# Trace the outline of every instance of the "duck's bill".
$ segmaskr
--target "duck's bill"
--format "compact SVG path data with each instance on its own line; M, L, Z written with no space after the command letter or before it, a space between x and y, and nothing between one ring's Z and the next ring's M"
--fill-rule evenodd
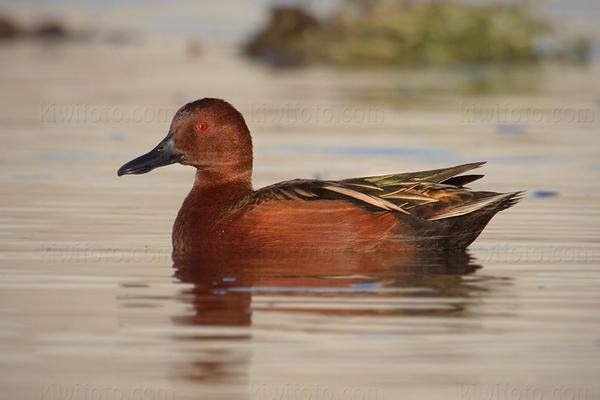
M141 174L146 173L158 167L169 165L183 160L184 156L175 149L175 135L171 134L164 139L151 151L123 165L117 172L118 176L129 174Z

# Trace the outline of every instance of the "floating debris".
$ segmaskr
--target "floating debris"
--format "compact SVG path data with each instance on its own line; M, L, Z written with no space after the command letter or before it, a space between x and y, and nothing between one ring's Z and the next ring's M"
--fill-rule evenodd
M527 126L523 124L499 124L496 128L496 132L500 134L504 134L519 135L527 133Z
M534 191L531 195L535 198L542 198L557 197L561 194L559 192L555 191Z

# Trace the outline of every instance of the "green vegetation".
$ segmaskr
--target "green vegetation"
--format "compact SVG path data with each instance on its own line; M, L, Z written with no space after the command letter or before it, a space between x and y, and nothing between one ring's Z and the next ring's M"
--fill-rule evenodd
M580 40L572 45L572 49L541 52L536 47L536 41L553 30L549 24L534 16L525 7L505 5L476 5L453 2L428 2L372 0L368 1L346 0L332 15L319 19L300 8L294 7L277 8L273 10L270 22L245 45L245 52L249 55L275 65L299 65L317 62L340 65L361 66L412 66L493 62L508 63L534 62L547 58L566 58L586 60L590 44ZM570 57L564 53L575 52L576 56Z

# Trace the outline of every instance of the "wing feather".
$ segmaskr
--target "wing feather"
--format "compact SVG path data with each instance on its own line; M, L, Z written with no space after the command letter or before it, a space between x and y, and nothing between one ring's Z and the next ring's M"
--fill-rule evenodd
M278 183L250 193L234 205L228 212L248 206L253 207L268 201L317 200L344 200L372 211L381 211L405 214L433 221L467 214L494 204L510 206L518 200L518 195L514 193L503 194L472 191L461 186L482 176L472 175L456 176L462 173L482 166L485 162L478 162L442 169L359 178L354 178L337 181L308 180L298 179Z
M363 201L373 206L381 208L388 211L392 210L408 214L408 212L399 207L393 203L379 197L374 196L370 195L348 188L341 186L330 185L322 187L323 189L333 191L358 200Z

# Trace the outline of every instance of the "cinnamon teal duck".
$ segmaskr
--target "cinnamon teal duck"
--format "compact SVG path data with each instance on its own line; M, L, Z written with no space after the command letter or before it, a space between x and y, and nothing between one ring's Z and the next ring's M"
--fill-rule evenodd
M474 174L460 175L482 166L484 161L441 169L338 180L295 179L254 190L251 181L253 158L251 135L243 117L232 105L220 99L205 98L184 105L176 112L167 135L153 150L123 165L118 171L118 175L146 173L158 167L176 163L193 166L197 170L193 187L183 203L175 221L172 234L174 256L198 252L246 250L260 251L273 250L289 253L295 251L328 251L377 252L421 249L436 250L461 250L473 242L496 213L513 205L520 199L520 192L502 193L471 190L464 186L484 176Z

